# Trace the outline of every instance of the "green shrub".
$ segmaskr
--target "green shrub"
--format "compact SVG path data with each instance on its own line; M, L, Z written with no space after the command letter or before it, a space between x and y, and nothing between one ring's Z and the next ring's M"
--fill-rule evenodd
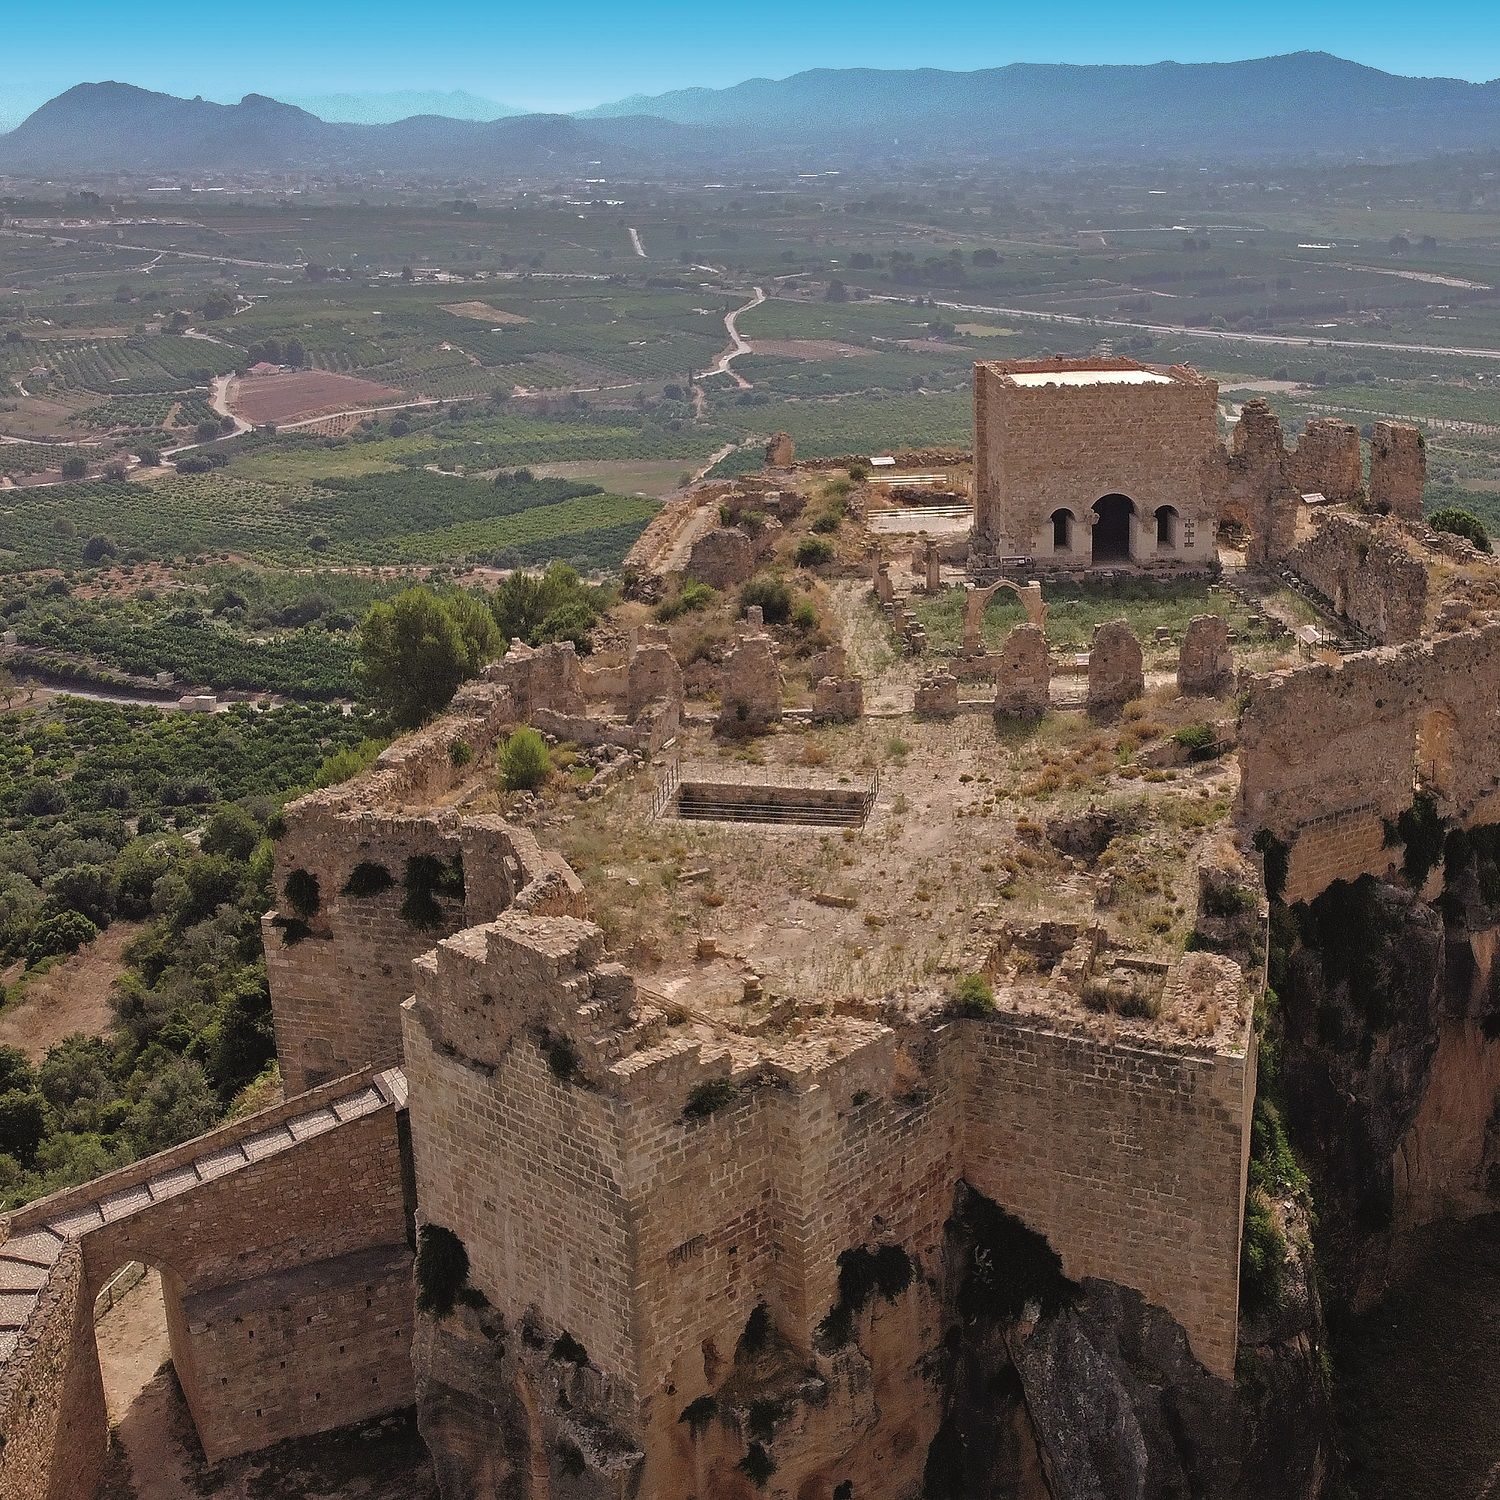
M1273 1206L1262 1188L1252 1188L1247 1195L1242 1243L1240 1275L1240 1301L1242 1310L1251 1315L1273 1311L1280 1306L1284 1293L1284 1281L1287 1245Z
M1427 516L1427 524L1434 530L1466 537L1481 552L1488 554L1492 552L1492 544L1484 523L1470 511L1457 507L1444 507Z
M510 735L501 749L499 760L501 786L508 792L535 790L546 782L552 772L552 762L545 741L536 730L528 726L521 726Z
M661 623L669 623L686 613L700 611L708 607L716 596L716 591L706 584L696 581L687 581L675 596L660 603L655 609L655 618Z
M1217 742L1218 735L1214 725L1204 722L1182 726L1172 736L1174 743L1191 752L1200 752L1208 750Z
M815 516L810 524L811 532L821 535L833 533L839 530L843 519L842 515L832 509L821 512Z
M1408 809L1399 815L1395 823L1386 825L1386 841L1388 846L1398 843L1403 846L1403 870L1408 880L1415 886L1420 886L1442 857L1448 829L1438 811L1435 798L1429 793L1419 792Z
M784 624L789 620L793 604L793 592L785 580L773 574L767 574L753 579L746 583L740 591L739 602L742 610L752 607L759 607L767 624Z
M834 546L821 536L806 536L798 542L793 558L798 566L810 568L826 565L834 559Z
M468 1281L470 1262L464 1243L452 1230L438 1224L423 1224L419 1231L415 1270L418 1310L442 1318L451 1313Z
M467 741L461 738L456 738L449 743L448 751L450 763L454 768L461 768L469 764L473 759L473 748Z
M819 613L814 603L809 599L804 598L798 602L793 610L790 621L791 625L800 632L809 633L817 629L821 623Z
M962 1016L981 1017L993 1014L996 1008L994 989L989 977L981 973L967 973L958 977L953 986L952 995L954 1007Z
M43 918L35 924L25 948L25 958L28 966L34 966L49 957L73 953L97 937L99 929L93 921L77 911L69 910L55 913Z

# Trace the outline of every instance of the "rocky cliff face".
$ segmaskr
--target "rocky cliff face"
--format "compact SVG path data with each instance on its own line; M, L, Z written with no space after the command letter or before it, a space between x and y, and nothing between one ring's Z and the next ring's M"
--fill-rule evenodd
M1279 1085L1287 1125L1312 1181L1318 1216L1319 1257L1333 1317L1371 1303L1399 1270L1410 1231L1437 1220L1467 1217L1500 1207L1500 971L1496 964L1500 889L1486 838L1450 834L1446 886L1433 905L1409 889L1368 879L1334 887L1281 923L1281 952L1273 956L1273 981L1280 995Z

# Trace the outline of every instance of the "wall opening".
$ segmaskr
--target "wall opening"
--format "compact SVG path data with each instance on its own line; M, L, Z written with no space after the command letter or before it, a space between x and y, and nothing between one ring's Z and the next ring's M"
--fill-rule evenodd
M1053 547L1055 551L1070 551L1072 547L1072 530L1074 518L1068 509L1060 509L1051 514Z
M1128 561L1131 556L1131 523L1135 509L1132 501L1124 494L1111 494L1103 497L1092 507L1098 519L1093 529L1092 555L1094 563Z
M1162 549L1175 549L1179 545L1180 527L1179 513L1173 506L1165 505L1158 508L1155 513L1156 529L1156 546Z
M1427 791L1444 797L1452 795L1457 733L1455 717L1445 710L1435 709L1427 712L1419 722L1414 753L1414 785L1417 791Z

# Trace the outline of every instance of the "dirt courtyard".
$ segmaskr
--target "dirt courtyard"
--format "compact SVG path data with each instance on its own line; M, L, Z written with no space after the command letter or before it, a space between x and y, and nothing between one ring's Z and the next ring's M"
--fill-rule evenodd
M100 1500L437 1500L431 1465L409 1412L319 1437L281 1444L264 1452L207 1466L171 1365L159 1274L152 1270L98 1323L97 1336L113 1441Z

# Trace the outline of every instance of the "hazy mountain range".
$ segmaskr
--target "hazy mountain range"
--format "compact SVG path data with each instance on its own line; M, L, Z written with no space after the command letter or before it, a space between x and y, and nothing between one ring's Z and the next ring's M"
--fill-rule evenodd
M0 172L47 173L290 170L320 168L501 176L565 169L640 170L773 159L807 166L857 158L1179 160L1425 155L1446 150L1500 149L1500 83L1403 77L1315 52L1239 62L1148 66L1017 64L982 71L818 69L775 80L628 98L570 116L518 114L474 95L326 95L301 101L317 110L252 94L234 105L182 99L116 83L80 84L40 107L0 140ZM407 102L424 111L405 117Z
M435 115L457 120L488 121L528 112L463 90L440 91L407 89L383 92L337 92L317 94L289 94L282 96L282 101L302 109L326 122L378 124L392 123L420 115Z

